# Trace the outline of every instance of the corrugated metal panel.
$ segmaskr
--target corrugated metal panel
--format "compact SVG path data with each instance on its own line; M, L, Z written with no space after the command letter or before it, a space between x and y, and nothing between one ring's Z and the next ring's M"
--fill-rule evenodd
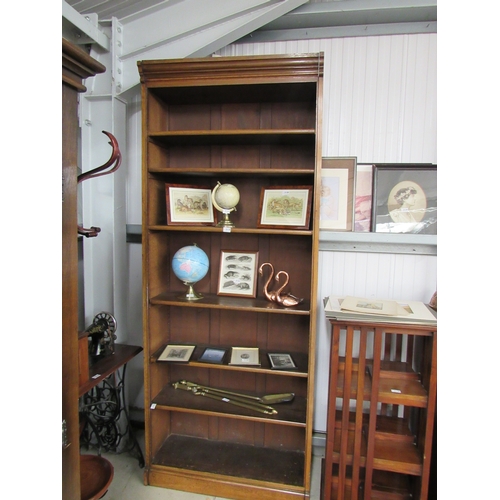
M394 162L437 163L437 131L436 108L437 104L436 65L436 34L403 35L275 42L231 45L219 51L219 55L249 55L283 53L302 53L323 51L325 56L325 68L323 124L323 156L357 156L359 163Z

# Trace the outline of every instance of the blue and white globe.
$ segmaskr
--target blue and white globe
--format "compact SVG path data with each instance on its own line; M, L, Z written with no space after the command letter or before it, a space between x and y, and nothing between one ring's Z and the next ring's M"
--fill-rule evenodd
M177 278L190 287L185 297L188 299L193 299L202 298L201 294L197 294L191 286L205 277L209 269L209 260L207 254L201 249L195 245L190 245L180 248L174 255L172 262L172 269Z

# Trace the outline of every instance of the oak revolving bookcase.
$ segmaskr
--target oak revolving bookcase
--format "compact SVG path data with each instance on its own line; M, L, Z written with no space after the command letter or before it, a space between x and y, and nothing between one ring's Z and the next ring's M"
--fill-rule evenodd
M330 318L332 332L326 450L323 464L322 499L327 500L428 500L434 420L436 408L437 382L437 325L350 321Z
M143 308L145 363L145 484L237 499L268 499L309 498L310 486L319 228L317 214L319 204L321 152L321 110L323 54L306 54L146 61L138 62L142 88L143 150ZM300 305L288 308L267 300L262 291L268 272L258 278L256 297L226 296L217 293L221 251L257 253L259 266L266 261L289 273L292 294L305 299ZM234 228L222 228L215 225L167 224L165 184L175 184L214 189L218 182L233 184L240 192L240 203L230 217ZM258 225L261 189L274 187L311 187L312 196L310 225L303 229ZM277 415L268 415L177 390L172 384L181 380L248 395L295 393L293 402L276 404ZM180 298L187 288L172 272L172 258L179 248L195 244L207 254L210 264L208 274L194 286L204 298L192 301ZM198 359L207 346L229 349L237 347L259 348L260 367L204 363ZM188 363L158 362L159 356L168 344L187 344L196 347ZM271 366L267 353L290 353L297 368L277 370Z

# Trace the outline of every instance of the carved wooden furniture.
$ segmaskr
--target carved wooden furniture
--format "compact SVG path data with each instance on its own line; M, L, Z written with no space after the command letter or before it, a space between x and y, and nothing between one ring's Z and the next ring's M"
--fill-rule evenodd
M78 93L87 91L81 80L105 71L105 67L91 57L82 49L62 39L62 410L63 432L62 471L62 497L68 500L80 500L79 422L78 413L79 364L78 353L78 287L77 210L78 122Z
M145 483L153 485L235 499L267 499L308 498L310 492L318 250L318 221L321 151L321 105L323 60L320 54L290 56L234 57L138 62L142 85L143 135L143 269L145 376ZM221 250L259 252L259 262L270 262L289 273L294 295L306 298L299 306L289 308L267 301L263 294L264 278L259 278L256 298L217 295L218 275ZM240 203L230 216L235 228L200 225L167 225L165 183L215 188L217 182L234 184L240 192ZM262 186L313 186L312 219L308 229L258 228L260 195ZM294 402L275 405L278 415L265 415L174 389L173 384L184 379L207 386L248 394L295 392ZM195 285L204 299L190 301L179 298L186 288L173 274L170 261L178 249L195 243L208 254L211 265L207 276ZM259 347L261 366L246 367L198 362L204 347ZM191 344L197 346L189 363L159 362L158 357L168 344ZM267 357L267 352L290 352L298 369L273 370Z
M428 498L429 478L436 404L437 328L432 326L356 322L330 319L332 333L327 430L327 443L323 468L322 491L324 500L337 499L424 500Z

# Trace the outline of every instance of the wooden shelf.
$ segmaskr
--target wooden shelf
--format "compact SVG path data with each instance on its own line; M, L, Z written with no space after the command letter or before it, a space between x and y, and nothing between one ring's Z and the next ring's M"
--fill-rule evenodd
M153 134L149 134L149 139L164 146L187 147L191 147L213 145L271 145L276 144L293 146L300 145L310 145L314 146L315 140L315 129L299 130L273 130L238 130L172 131L160 132Z
M255 228L250 228L234 227L229 230L224 231L221 227L213 226L177 226L155 225L151 225L148 230L154 231L177 232L192 232L213 233L218 234L222 233L268 235L298 236L311 237L313 231L307 230L295 230Z
M373 482L370 500L412 500L411 487L411 483L407 476L380 471L375 471L373 475ZM332 471L332 485L330 494L330 498L339 498L338 488L339 484L338 467L336 464ZM347 488L343 498L345 500L351 500L352 478L347 476L344 482ZM358 498L364 498L363 493L363 483L361 483Z
M183 175L194 177L204 176L205 177L225 176L230 178L233 177L248 177L257 175L269 177L279 177L285 175L288 177L305 176L314 176L314 169L309 169L297 168L293 169L261 168L239 168L238 165L231 169L219 167L209 168L193 168L189 169L181 168L167 168L153 164L148 170L152 174L162 174L170 176Z
M184 469L190 472L198 472L230 478L258 483L264 488L272 488L272 484L285 485L292 491L298 492L297 487L303 487L304 465L304 453L296 451L280 450L265 447L251 446L172 434L163 444L154 457L152 467L162 466L168 468L170 473Z
M155 410L159 410L163 409L168 410L202 414L255 421L264 421L270 423L277 423L286 425L303 427L305 426L306 406L305 398L296 396L292 402L272 405L278 411L277 415L265 415L254 410L238 407L222 402L195 395L189 392L176 389L170 386L166 386L162 390L151 402L156 406Z
M307 300L297 306L287 308L265 299L259 299L232 297L220 296L213 294L203 293L203 298L198 300L190 300L182 298L182 291L177 292L166 292L155 296L150 299L151 305L167 305L179 307L201 308L205 308L209 309L241 311L257 313L289 314L294 315L310 315L310 308Z
M182 364L193 367L208 369L218 370L241 371L275 375L280 376L306 378L308 377L308 356L304 353L287 351L291 356L297 367L296 369L290 370L272 369L267 354L269 352L276 352L276 350L269 351L265 349L260 349L259 352L261 366L255 367L243 367L227 364L227 360L222 364L201 362L197 361L207 347L213 347L205 344L197 344L190 361ZM167 345L164 345L151 355L150 362L156 362ZM226 348L229 356L231 346L222 346L220 345L216 347ZM171 343L177 343L174 338ZM162 363L169 363L169 362L158 361Z
M410 368L408 364L400 362L384 362L380 371L379 392L378 399L380 403L412 406L426 408L428 395L420 380L418 375ZM368 363L364 379L363 399L366 401L370 400L372 391L371 375L372 371L371 362ZM351 375L350 394L350 399L356 399L357 395L358 379L359 375L358 370L358 361L354 360L353 370ZM339 363L339 373L337 379L337 397L342 397L344 393L344 370L345 366L342 360Z
M422 459L416 448L413 435L409 432L407 422L397 418L378 417L373 462L373 467L380 470L415 475L421 475L422 469L421 463ZM366 466L367 447L366 436L367 416L364 417L364 428L360 436L361 442L355 445L354 412L350 418L351 425L348 432L347 445L347 453L344 458L346 464L352 466L355 451L359 450L361 468ZM334 432L334 444L332 458L332 464L340 464L341 422L337 420Z
M408 477L404 475L380 471L374 471L373 478L372 488L370 500L413 500L411 482ZM339 482L338 479L338 465L335 465L332 471L332 481L330 494L330 498L338 498L339 494L338 489ZM348 475L344 481L347 488L344 496L344 500L351 500L352 496L352 478ZM364 498L363 494L364 488L363 478L362 477L360 487L358 498Z

